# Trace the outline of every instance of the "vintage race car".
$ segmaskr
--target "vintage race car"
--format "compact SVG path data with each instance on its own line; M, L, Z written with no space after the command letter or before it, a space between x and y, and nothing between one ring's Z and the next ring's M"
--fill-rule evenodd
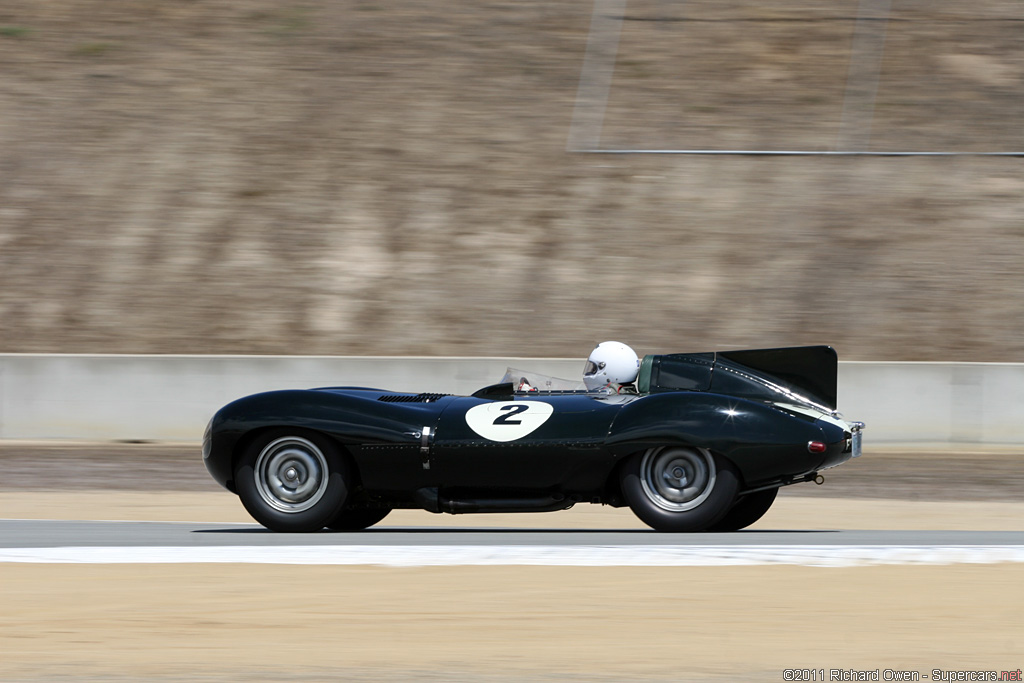
M836 410L837 355L830 346L816 346L720 352L644 356L635 385L619 393L583 390L575 383L510 370L504 381L465 396L430 393L399 393L367 388L339 387L259 393L230 403L215 414L204 433L203 462L215 480L238 496L255 520L274 531L360 530L377 523L395 508L422 509L437 513L533 512L563 510L581 502L630 507L639 518L659 532L733 531L746 527L765 515L781 486L821 479L819 473L860 454L863 423L844 421Z

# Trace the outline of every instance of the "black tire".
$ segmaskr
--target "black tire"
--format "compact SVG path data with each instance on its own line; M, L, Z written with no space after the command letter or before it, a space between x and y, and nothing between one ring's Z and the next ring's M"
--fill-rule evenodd
M243 505L256 521L271 530L281 532L312 532L321 530L338 515L348 496L349 469L337 446L323 435L299 429L279 429L264 434L247 446L240 459L235 472L235 484Z
M761 519L771 506L776 498L779 488L774 488L755 492L743 496L738 499L724 517L710 527L707 531L716 532L731 532L746 528Z
M332 520L325 525L329 528L338 531L356 531L365 529L379 523L392 511L388 508L378 509L365 509L344 509Z
M632 457L622 470L621 486L624 497L636 516L656 530L666 532L698 532L708 529L726 514L735 500L739 485L739 475L734 465L724 458L712 454L705 449L679 446L654 448Z

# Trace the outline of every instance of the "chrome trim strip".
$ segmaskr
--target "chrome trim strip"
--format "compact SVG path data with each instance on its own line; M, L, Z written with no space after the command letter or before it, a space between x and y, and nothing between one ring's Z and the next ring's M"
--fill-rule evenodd
M431 428L428 426L424 426L421 432L420 450L422 461L422 469L429 470L431 466L430 459L430 445L432 434Z

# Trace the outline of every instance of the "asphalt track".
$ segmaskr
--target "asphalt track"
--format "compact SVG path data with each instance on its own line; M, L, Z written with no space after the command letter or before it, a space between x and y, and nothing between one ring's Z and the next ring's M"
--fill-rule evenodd
M716 534L668 534L645 530L516 529L512 528L392 527L384 526L354 533L325 531L311 534L285 534L271 532L256 524L120 521L0 520L0 548L108 547L287 546L386 546L398 548L410 546L504 546L601 547L662 546L671 547L822 546L926 547L987 546L1024 546L1024 531L962 531L756 530Z
M785 563L815 566L854 566L877 564L1024 562L1024 531L972 531L910 530L888 531L807 529L804 516L798 526L758 527L733 534L662 534L640 528L605 527L595 518L592 526L554 522L548 529L496 519L481 527L482 516L463 526L453 517L420 523L386 519L381 525L358 533L274 534L250 522L93 521L125 518L98 516L78 521L0 519L0 562L102 563L213 562L333 564L409 566L492 564L516 565L669 566ZM78 445L0 444L0 462L6 474L0 489L20 496L34 491L67 493L106 491L115 502L120 491L136 496L149 491L225 494L211 479L191 446L112 444ZM1017 501L1024 474L1017 452L935 454L871 452L829 477L829 495L840 497L877 496L903 501ZM805 497L818 494L817 487L786 494ZM126 513L122 503L99 515ZM7 508L7 516L16 516L22 501ZM43 457L53 466L42 469L35 465ZM977 521L982 529L990 521L982 515Z
M403 567L487 565L609 566L718 566L780 564L828 567L844 567L889 564L963 564L1024 563L1024 531L788 531L754 530L729 534L663 534L642 530L521 530L509 528L465 529L418 527L381 527L359 532L325 532L309 534L275 534L256 525L149 522L30 520L0 520L0 563L125 564L208 563L347 565L377 565Z

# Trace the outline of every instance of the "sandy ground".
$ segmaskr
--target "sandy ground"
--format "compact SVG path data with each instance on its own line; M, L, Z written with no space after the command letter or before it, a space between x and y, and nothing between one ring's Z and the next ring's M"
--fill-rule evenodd
M57 680L162 678L176 680L663 680L682 681L723 680L782 681L785 668L930 669L1017 669L1022 663L1023 566L1009 565L819 569L797 567L602 569L517 567L388 569L368 567L196 566L52 566L8 565L0 567L0 677L6 679Z
M52 681L110 680L537 681L783 681L786 668L908 670L931 676L933 670L1015 670L1023 664L1024 565L889 566L841 569L792 567L642 568L481 567L410 568L241 565L0 565L0 680ZM987 500L982 480L999 475L1014 482L1017 458L1012 454L951 454L928 475L910 466L922 453L868 459L841 479L839 468L825 487L791 487L754 529L1021 529L1024 507L994 485ZM236 499L183 466L195 457L161 446L95 445L77 448L77 465L60 478L29 464L46 454L37 446L10 444L0 452L0 464L20 486L0 489L0 517L252 523ZM408 510L392 513L381 526L432 526L554 528L643 528L628 510L584 505L565 512L530 515L449 516ZM955 479L966 463L981 477L950 500L944 479ZM165 487L154 491L150 476L113 475L133 462ZM891 495L887 498L852 497L866 488ZM879 474L894 476L900 486L880 486ZM105 478L119 488L95 488Z
M793 567L651 568L474 567L413 568L240 565L5 565L0 568L0 680L245 680L486 681L549 680L782 681L785 668L932 670L1017 669L1023 661L1024 565L891 566L838 569ZM769 515L751 529L1020 529L1024 518L1024 503L969 501L939 502L802 497L782 495ZM226 493L98 491L90 492L7 492L0 494L0 517L175 520L252 523L239 503ZM566 512L533 515L453 516L410 511L395 512L383 526L505 526L559 528L643 528L628 510L583 506Z

